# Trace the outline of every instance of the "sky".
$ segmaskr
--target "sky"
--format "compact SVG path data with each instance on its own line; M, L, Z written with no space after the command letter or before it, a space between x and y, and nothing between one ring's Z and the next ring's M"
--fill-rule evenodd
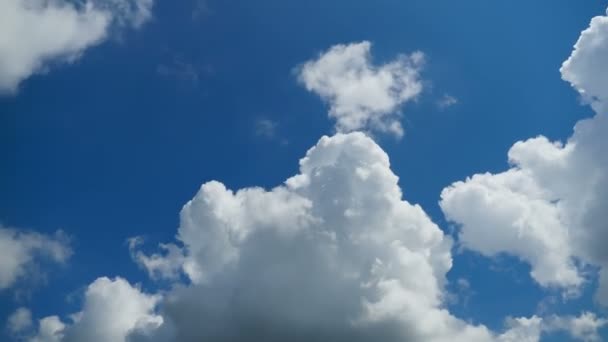
M608 21L606 1L357 0L261 1L229 0L0 0L0 257L0 340L33 342L276 341L351 341L466 342L608 341L608 140Z

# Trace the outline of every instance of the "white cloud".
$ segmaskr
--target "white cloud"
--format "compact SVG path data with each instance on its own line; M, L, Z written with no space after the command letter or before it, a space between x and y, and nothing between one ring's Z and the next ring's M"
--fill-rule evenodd
M508 319L507 321L508 331L499 337L498 342L536 342L540 340L543 328L543 320L536 316L529 318Z
M56 316L50 316L40 320L38 328L36 335L26 339L26 341L31 342L61 342L63 339L63 331L66 327L64 323Z
M590 342L598 342L602 341L599 335L598 330L604 327L608 326L608 320L602 318L598 318L594 313L585 312L580 317L571 317L573 316L562 317L554 316L547 319L545 325L544 330L548 331L561 330L566 331L574 338L581 341Z
M217 181L204 184L198 193L182 210L177 238L183 247L182 258L173 258L170 250L165 261L159 254L149 257L154 263L143 263L153 275L159 268L172 278L178 268L192 281L190 285L178 286L168 293L161 305L164 324L159 329L132 336L133 341L229 341L278 340L301 341L317 340L350 341L433 341L500 342L515 341L515 337L529 336L531 341L537 341L540 332L529 327L526 319L514 320L504 335L497 335L483 326L471 325L451 315L444 307L447 298L445 274L451 269L451 241L428 217L420 207L403 200L397 176L391 171L388 156L375 142L360 132L322 138L300 162L300 173L274 189L248 188L233 192Z
M330 107L329 116L336 119L336 129L340 132L347 132L361 130L370 130L382 132L389 132L399 136L403 136L403 129L400 122L399 110L402 105L414 99L421 93L423 86L420 78L420 74L424 61L424 55L420 52L416 52L408 56L402 55L387 64L377 66L373 64L370 52L371 42L365 42L346 45L337 45L321 54L317 59L306 62L299 70L299 80L308 90L316 93L329 103Z
M184 257L182 249L173 244L160 244L160 249L164 252L161 254L153 254L149 256L137 249L143 244L143 238L139 237L135 237L128 240L131 258L141 267L148 272L149 277L153 279L165 279L176 280L179 278L181 270L180 269L184 261Z
M57 232L54 236L49 236L33 232L29 232L0 226L0 290L6 289L12 286L19 280L29 276L35 271L39 271L36 266L41 262L46 262L63 263L70 257L71 251L67 243L67 239L61 232Z
M452 267L451 240L429 218L420 207L403 200L397 177L391 170L388 156L375 142L361 132L321 138L300 162L300 173L274 189L247 188L234 192L215 181L204 184L197 195L182 208L176 244L161 245L161 253L149 256L137 251L141 238L129 240L134 258L154 277L171 279L171 288L163 296L146 294L123 279L99 278L87 288L82 311L71 316L71 322L65 323L55 316L43 318L27 342L111 342L270 341L300 341L323 340L339 341L536 342L546 333L568 329L575 338L589 341L606 322L594 316L537 318L510 318L503 334L494 333L482 325L473 325L454 316L445 308L449 295L445 290L447 273ZM190 281L182 284L180 272Z
M37 331L35 335L26 340L30 342L79 342L83 341L92 342L126 342L129 334L137 330L148 330L161 324L163 319L154 313L155 308L160 299L159 295L148 295L121 278L111 279L103 277L98 279L88 286L85 296L83 310L71 316L72 323L68 324L63 322L56 316L47 317L41 320Z
M571 83L579 92L582 96L584 100L593 105L597 112L608 114L608 69L606 59L608 55L608 16L598 16L593 18L588 29L582 32L578 42L575 44L573 53L568 60L564 62L561 70L563 79Z
M563 78L571 83L596 110L596 116L576 124L573 134L565 144L551 142L543 136L516 143L509 152L510 170L497 174L479 174L443 190L441 204L447 218L461 225L460 239L465 246L489 256L502 252L514 255L531 264L533 278L544 286L557 286L576 289L583 282L583 277L576 265L575 260L601 267L600 284L597 295L599 302L608 305L608 250L605 245L608 240L608 153L608 85L606 81L608 74L608 17L593 18L590 28L583 32L571 56L561 68Z
M30 310L22 307L17 309L14 313L10 315L7 321L7 328L10 333L14 335L18 334L32 327L32 316Z
M255 135L261 137L268 139L273 139L276 137L278 124L277 122L269 119L264 118L260 118L255 121Z
M72 62L78 59L86 49L97 44L106 39L112 27L129 26L138 27L151 17L152 0L89 0L77 3L65 0L2 0L0 4L0 93L15 93L22 82L33 74L43 72L54 64Z
M441 109L443 110L456 105L460 102L459 101L456 97L448 94L444 94L437 102L437 106Z

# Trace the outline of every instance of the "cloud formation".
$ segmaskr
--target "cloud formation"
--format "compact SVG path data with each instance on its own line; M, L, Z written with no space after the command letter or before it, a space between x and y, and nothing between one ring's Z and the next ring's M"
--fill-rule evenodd
M152 274L179 283L179 273L186 275L190 284L174 285L160 305L163 323L156 329L135 331L130 337L132 341L280 341L332 340L337 341L432 341L503 342L538 341L547 330L541 317L511 319L502 334L493 332L481 325L473 325L455 317L445 307L447 297L445 276L452 266L451 250L452 242L428 217L420 207L403 200L397 177L391 170L388 155L372 140L360 132L321 138L300 162L300 173L274 189L247 188L234 192L215 181L204 184L198 193L182 210L176 244L162 245L163 252L147 257L142 252L134 253L136 260Z
M70 323L64 323L59 316L51 316L41 319L38 323L37 331L31 336L23 339L29 342L118 342L126 341L129 334L137 330L148 330L158 326L162 323L162 318L154 314L155 308L161 296L144 294L137 286L133 286L122 278L111 279L102 277L90 284L85 293L83 310L70 316Z
M306 62L298 70L299 81L309 90L321 96L330 106L329 116L336 120L336 128L337 132L368 131L389 132L399 137L403 135L403 128L400 122L399 108L407 102L413 100L422 92L423 86L419 76L424 63L424 55L420 52L416 52L410 55L400 55L395 60L379 66L374 65L370 51L372 43L365 41L346 45L337 45L322 53L317 59Z
M452 268L452 239L435 225L420 206L405 201L386 153L365 133L354 132L322 137L300 162L300 172L272 190L254 187L234 191L217 181L206 182L181 211L176 241L161 245L159 252L149 255L139 251L140 239L130 240L131 257L154 278L169 281L170 288L161 294L149 294L123 279L100 278L87 287L82 310L65 320L55 315L41 319L25 340L32 342L94 342L295 341L328 340L334 341L485 342L536 342L555 331L567 331L576 341L599 341L598 330L606 326L608 321L589 312L576 316L521 317L508 319L502 333L458 318L447 309L446 273ZM608 145L608 122L602 87L596 86L599 73L585 72L584 62L601 69L608 60L603 54L606 20L596 18L582 35L571 58L563 66L562 73L597 111L596 117L578 123L572 136L565 144L549 142L544 136L515 144L508 154L513 167L501 174L480 174L444 189L440 205L449 219L460 224L459 241L466 247L491 257L500 253L513 254L532 265L532 277L543 286L564 288L574 294L586 280L578 262L601 266L599 302L608 303L608 257L605 250L608 159L602 152ZM369 43L335 47L301 68L302 82L328 100L339 131L362 129L399 132L390 128L397 120L394 111L404 100L393 92L395 79L394 67L372 67L369 62ZM389 90L385 102L350 95L358 93L369 95L368 88ZM410 67L417 65L422 57L406 57ZM353 84L352 94L341 87L342 83ZM304 79L308 67L310 79Z
M544 334L566 330L576 339L592 342L606 321L590 314L574 317L524 317L509 319L502 334L457 318L447 310L446 274L452 267L452 240L435 225L420 207L403 200L397 177L391 170L388 156L372 139L360 132L321 138L300 162L300 172L273 189L247 188L233 192L217 181L205 183L193 199L182 208L176 243L161 245L160 252L149 256L137 250L142 240L132 238L130 246L133 257L153 278L169 280L170 289L162 294L148 294L123 279L100 278L87 287L83 309L66 320L56 316L44 317L24 340L31 342L102 342L287 341L329 340L333 341L486 342L538 342Z
M137 28L150 18L153 0L88 0L81 2L62 0L5 0L0 3L0 95L15 93L22 82L33 74L43 72L55 64L74 62L90 47L98 44L107 38L112 28L128 26Z
M52 236L10 228L7 228L0 225L0 251L2 251L2 256L0 259L0 291L11 287L18 281L28 277L35 273L40 274L39 264L44 262L63 263L71 256L71 250L63 233L59 232Z
M461 225L460 240L464 246L488 256L504 253L515 255L532 266L532 277L541 285L577 290L585 280L579 265L591 264L601 268L597 298L600 303L608 306L608 250L605 245L608 240L608 157L608 77L608 17L602 16L593 19L589 28L582 33L572 54L561 69L563 79L569 82L596 111L595 117L577 122L572 135L566 143L552 142L543 136L515 143L508 154L512 168L499 174L480 174L446 188L442 193L441 206L448 219Z
M14 312L10 315L7 321L7 330L14 336L16 336L27 329L31 328L32 324L32 315L30 310L24 307L20 307Z

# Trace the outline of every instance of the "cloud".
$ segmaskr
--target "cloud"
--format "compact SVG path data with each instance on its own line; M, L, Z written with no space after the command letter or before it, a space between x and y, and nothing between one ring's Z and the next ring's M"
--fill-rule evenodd
M598 333L598 330L604 327L608 326L608 320L599 318L593 313L585 312L581 316L577 317L568 316L564 317L553 316L546 320L544 329L548 331L558 330L565 330L575 339L587 342L600 342L602 340Z
M61 231L52 236L10 228L0 226L0 291L12 287L18 280L26 278L40 271L37 266L41 263L46 262L63 263L71 256L71 250L68 245L67 239Z
M32 318L31 311L28 309L23 307L17 309L14 313L10 315L7 321L7 329L12 335L16 335L32 327Z
M139 238L130 239L130 249L134 259L156 279L166 278L172 286L162 294L148 294L123 279L100 278L87 287L82 310L65 322L55 315L43 318L25 340L32 342L102 342L287 341L329 340L333 341L486 342L538 342L543 334L569 329L579 339L591 337L606 323L594 316L544 318L535 316L509 319L503 334L456 318L447 309L446 273L452 268L452 240L435 225L420 207L403 200L397 177L391 170L388 156L374 141L361 132L321 138L300 162L300 172L273 189L246 188L233 192L217 181L205 183L191 201L182 208L176 243L162 245L159 253L149 256L137 250L143 241Z
M180 276L180 265L183 264L184 259L183 250L174 244L160 244L161 253L157 253L149 256L137 249L143 244L143 237L135 237L128 240L131 257L140 267L148 272L149 277L156 280L163 279L177 280Z
M0 94L14 94L22 82L33 74L44 72L56 64L75 62L90 47L98 44L107 38L112 28L127 26L138 28L151 17L152 0L89 0L77 3L65 0L5 0L0 3Z
M180 254L169 248L163 261L162 253L151 256L148 270L152 274L168 275L168 279L175 281L175 272L180 271L189 278L189 284L175 283L160 305L163 324L157 329L135 332L131 337L132 341L280 341L332 340L337 341L486 341L490 342L537 341L542 332L540 318L514 319L504 334L497 334L482 326L472 325L453 316L444 308L447 297L445 276L452 266L451 250L452 242L429 218L420 207L403 200L397 177L391 170L388 155L372 140L360 132L321 138L300 162L300 173L286 180L285 184L272 189L248 188L233 192L217 181L205 183L196 196L183 207L175 247L182 246Z
M210 66L200 67L192 63L188 62L184 59L176 55L175 55L170 62L159 64L156 69L156 72L160 75L167 78L173 78L179 81L194 85L198 84L202 75L211 73L212 69Z
M606 59L608 55L608 16L598 16L593 18L588 29L584 30L574 47L574 51L568 60L564 62L561 69L562 77L565 81L570 82L574 88L578 91L586 102L591 104L598 113L608 114L608 69Z
M378 66L372 64L371 50L371 42L364 42L345 45L337 45L322 53L317 59L306 62L298 70L299 81L309 90L321 96L330 106L329 116L336 120L336 131L341 132L348 132L361 130L387 132L400 136L404 135L400 120L399 110L402 105L413 100L421 93L423 86L419 76L424 63L424 55L420 52L416 52L410 55L401 55L391 62Z
M437 101L437 105L439 109L443 110L453 106L459 103L459 100L455 97L451 95L447 94L445 94Z
M300 161L299 173L272 189L250 187L234 191L217 181L206 182L182 209L175 242L160 245L160 251L149 255L140 251L140 238L130 240L131 257L154 278L170 281L170 288L160 294L149 294L123 279L100 278L87 287L82 311L71 316L68 322L54 315L42 319L27 341L46 342L106 341L120 342L223 341L330 341L535 342L556 331L567 331L575 340L594 341L607 320L586 312L579 316L520 317L508 319L503 333L455 317L446 307L448 300L446 273L452 268L452 239L435 225L420 206L405 201L386 153L363 132L351 132L322 137ZM441 206L448 218L462 225L459 242L488 256L509 252L532 264L533 279L546 286L559 286L575 292L585 280L577 265L578 259L601 266L606 261L605 240L606 158L601 152L607 146L606 117L599 92L588 99L599 112L594 118L580 122L567 144L553 143L541 137L515 144L509 153L513 168L503 173L478 175L443 190ZM339 131L366 129L398 132L395 109L406 100L395 88L407 83L399 78L403 64L415 69L416 79L421 56L406 57L377 68L369 64L369 43L335 47L300 69L301 81L328 100ZM578 41L577 53L584 55L598 46ZM579 89L590 89L584 76L574 85ZM562 72L568 80L567 70L576 70L574 61ZM384 103L374 95L386 94ZM353 90L341 87L352 82ZM608 284L608 277L599 281Z
M596 111L595 117L577 122L572 135L566 143L552 142L543 136L515 143L508 153L512 168L499 174L480 174L454 184L442 192L441 206L448 219L461 225L460 240L464 246L488 256L505 253L517 256L532 266L532 277L541 285L577 290L585 280L580 267L589 264L601 267L597 300L608 306L608 251L605 244L608 239L608 156L608 89L608 17L597 17L592 20L590 27L581 34L574 51L561 69L563 79L569 82Z
M263 137L267 139L274 139L277 133L278 123L270 119L260 118L255 121L255 135L259 137Z
M24 340L28 342L59 342L63 341L63 331L66 327L57 316L52 316L41 319L38 326L38 330L35 336L32 336Z
M83 341L92 342L127 342L127 337L132 331L150 329L162 323L162 318L154 314L154 310L161 296L144 294L138 287L132 285L122 278L111 279L104 277L98 279L88 286L85 294L83 310L70 317L71 323L64 323L58 316L49 316L40 320L38 328L34 335L25 340L32 342L79 342Z

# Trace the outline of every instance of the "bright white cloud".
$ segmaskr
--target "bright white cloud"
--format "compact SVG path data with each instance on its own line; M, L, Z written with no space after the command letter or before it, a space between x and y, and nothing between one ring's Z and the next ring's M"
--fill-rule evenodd
M322 138L300 162L300 173L274 189L248 188L233 192L217 181L204 184L197 195L183 207L177 239L183 247L181 254L165 247L167 257L157 254L146 259L142 253L133 254L153 274L167 275L171 280L179 269L192 281L190 285L179 286L168 294L161 305L164 323L159 329L132 336L133 341L230 341L277 340L302 341L316 340L351 341L442 341L491 342L537 341L541 333L540 318L513 320L504 334L498 335L481 326L471 325L451 315L444 307L446 299L445 276L452 264L451 241L428 217L420 207L403 200L397 176L391 171L388 156L374 141L360 132Z
M98 279L89 285L85 294L83 310L71 316L72 323L66 324L59 318L55 316L46 317L40 321L38 330L34 336L26 340L30 342L79 342L83 341L92 342L126 342L129 334L137 330L148 330L158 326L162 323L162 317L153 314L160 299L159 295L148 295L121 278L111 279L103 277Z
M56 316L50 316L40 320L38 328L36 335L26 339L27 342L59 342L63 341L63 331L66 327L64 323Z
M19 280L32 275L32 272L40 272L37 265L42 262L46 262L63 263L70 257L71 251L68 245L67 240L63 233L59 232L52 236L45 235L33 232L24 231L0 226L0 290L6 289L12 286Z
M0 4L0 94L16 92L21 82L33 74L43 72L54 64L72 62L78 59L86 49L106 39L112 27L128 26L139 27L151 17L152 0L90 0L79 2L64 0L2 0Z
M402 55L387 64L377 66L373 64L370 51L371 43L366 41L359 43L344 45L337 45L321 54L317 59L306 62L299 70L299 80L308 90L316 93L329 103L330 109L329 116L336 120L336 129L340 132L347 132L361 130L389 132L399 136L403 135L403 129L400 122L399 110L402 105L414 99L421 93L423 86L420 78L420 74L424 61L424 55L420 52L416 52L408 56Z
M608 236L608 155L608 82L608 17L597 17L592 20L590 28L582 33L573 53L561 69L563 78L571 83L596 110L596 117L578 122L573 134L565 144L550 142L544 136L516 143L509 152L510 170L497 174L480 174L446 188L442 193L441 205L448 219L461 224L460 239L464 246L489 256L503 252L517 256L532 265L532 277L542 285L575 288L583 283L583 276L576 266L575 260L601 267L600 276L600 287L597 294L598 301L608 306L608 249L606 243Z
M82 311L72 316L68 324L55 316L45 317L27 340L31 342L101 342L280 341L336 341L537 342L543 334L565 329L578 339L591 342L605 322L588 313L578 318L552 317L548 320L538 317L510 319L503 334L457 319L444 306L450 295L445 291L446 275L452 266L451 241L429 218L420 207L403 200L397 177L391 170L388 156L375 142L361 132L322 138L300 162L300 173L274 189L248 188L233 192L218 182L209 182L182 208L176 244L162 245L160 253L149 256L138 251L142 239L130 239L130 248L134 259L155 278L168 278L173 284L164 296L147 294L122 279L99 278L87 288ZM190 279L188 283L180 283L181 273Z
M560 71L564 80L570 82L573 86L582 96L584 100L591 104L595 108L597 112L608 113L608 69L606 59L608 55L608 16L598 16L593 18L588 29L584 30L575 46L572 54L568 60L564 62Z

